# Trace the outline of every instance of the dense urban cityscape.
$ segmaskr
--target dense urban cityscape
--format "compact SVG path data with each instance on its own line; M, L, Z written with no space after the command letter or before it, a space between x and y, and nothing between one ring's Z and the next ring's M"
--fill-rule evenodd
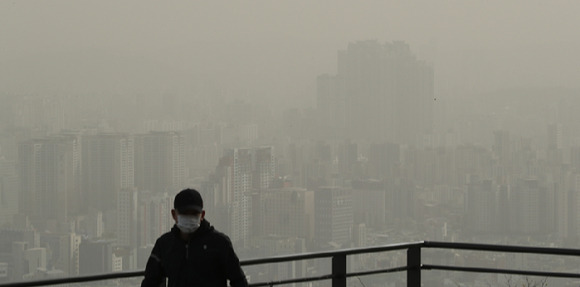
M0 284L143 270L158 238L176 224L171 214L177 192L192 187L202 194L206 221L228 236L240 260L419 241L457 242L580 249L580 92L577 50L580 46L572 37L576 10L560 4L548 8L526 3L493 4L426 1L420 5L387 1L381 4L356 4L348 2L231 4L210 3L150 4L114 7L105 1L88 4L88 9L74 1L58 0L51 4L26 1L0 4L0 78ZM455 250L426 250L422 255L425 262L458 266L557 271L580 274L579 257ZM423 272L422 286L580 286L580 281L572 279L445 271ZM331 261L305 260L288 263L242 266L249 283L329 274ZM400 267L408 263L405 252L359 254L348 257L348 270L354 272ZM348 286L408 286L403 273L348 277ZM139 286L143 277L86 282L81 286ZM329 286L328 280L282 286Z
M207 118L200 120L200 115L179 112L194 107L186 95L162 95L159 99L162 113L139 122L139 117L125 119L120 107L119 114L110 114L123 99L86 106L84 111L68 97L37 95L4 95L0 158L1 250L4 282L143 269L156 238L174 225L170 213L175 193L185 187L195 187L204 195L208 221L229 235L242 258L249 258L424 240L452 241L576 247L580 229L578 183L580 176L580 144L567 122L565 109L574 103L556 106L558 118L543 124L545 132L541 138L531 138L501 128L479 136L488 140L466 142L461 135L471 135L467 129L441 129L445 123L437 120L437 103L433 95L434 68L415 57L409 46L403 42L354 41L338 53L338 73L318 76L317 105L313 110L290 109L277 116L255 104L242 101L219 103L219 97L207 98ZM247 270L250 279L264 279L311 274L328 267L305 263L290 271L286 266ZM362 270L384 265L396 265L401 259L391 256L358 257L353 266ZM501 255L477 259L497 267L519 265L527 268L536 264L514 256ZM475 115L491 122L521 115L516 112L493 117L493 111ZM464 117L461 122L478 121ZM123 126L128 122L137 126Z

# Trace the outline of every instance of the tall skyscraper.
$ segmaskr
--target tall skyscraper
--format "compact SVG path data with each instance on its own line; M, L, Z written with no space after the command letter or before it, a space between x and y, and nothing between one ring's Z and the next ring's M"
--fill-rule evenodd
M162 234L170 230L174 222L170 214L170 212L173 207L173 197L166 193L161 194L150 192L138 192L139 199L138 212L137 244L139 247L154 244L157 238ZM209 206L204 196L204 205L206 209L210 210Z
M19 190L18 185L19 183L15 163L7 160L0 154L0 225L12 222L12 218L18 211L18 194Z
M267 235L271 234L281 236L298 237L310 240L313 236L312 232L314 227L314 209L313 202L314 193L305 189L299 188L282 188L280 189L270 189L262 194L259 205L253 206L253 210L260 210L259 215L254 223L261 225L262 234Z
M117 198L117 230L116 234L117 238L117 244L121 246L135 246L137 242L137 231L138 199L136 190L127 188L119 191Z
M236 148L226 151L224 155L221 159L216 170L216 179L220 186L217 191L219 195L214 197L213 201L218 205L222 205L227 209L229 234L234 243L244 247L248 246L250 237L252 230L252 194L260 192L269 188L275 174L275 169L273 147L261 147L259 148Z
M331 246L350 247L353 224L353 214L352 191L336 187L320 187L314 193L315 235L315 239L319 246L323 247Z
M490 180L484 180L482 181L472 182L467 185L466 204L466 229L476 234L492 234L499 231L498 205L499 187Z
M179 132L152 132L145 134L140 134L135 136L135 185L141 190L148 190L156 192L173 191L183 188L185 185L186 174L184 150L184 138Z
M362 138L377 141L387 141L395 143L416 143L423 134L432 130L434 93L434 75L433 68L423 61L417 60L407 43L397 41L383 44L376 41L362 41L349 44L346 50L338 51L338 70L335 76L323 75L318 78L317 108L321 116L322 129L332 126L334 130L333 135L350 138Z
M22 142L19 147L19 164L20 190L19 209L20 213L28 215L33 224L38 228L48 228L46 223L50 222L51 224L66 223L68 219L69 208L73 208L78 205L78 188L75 184L76 172L75 167L75 159L78 159L78 140L74 137L62 136L53 137Z
M114 263L115 256L113 247L114 241L110 240L83 240L79 246L79 275L86 275L110 273L121 270L115 270Z
M93 207L99 210L111 210L117 208L116 201L120 190L134 187L134 144L132 136L125 134L96 134L82 137L82 166L81 170L82 174L81 180L84 204L86 207Z

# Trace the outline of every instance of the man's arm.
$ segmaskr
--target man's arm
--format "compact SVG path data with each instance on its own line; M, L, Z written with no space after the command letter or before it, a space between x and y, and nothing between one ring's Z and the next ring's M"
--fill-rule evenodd
M160 287L165 286L165 279L166 275L161 264L161 259L159 255L160 253L160 247L159 240L157 240L149 258L147 262L145 272L145 276L141 284L141 287Z
M247 287L248 283L245 275L240 265L239 259L235 253L231 242L228 237L227 242L227 246L225 262L226 268L226 272L227 278L230 282L231 287Z

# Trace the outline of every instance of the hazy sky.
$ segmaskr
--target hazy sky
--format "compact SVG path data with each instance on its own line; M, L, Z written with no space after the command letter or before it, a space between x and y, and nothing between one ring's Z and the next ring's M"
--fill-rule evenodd
M0 1L0 86L3 91L22 93L112 91L123 93L150 91L190 92L197 87L211 85L255 99L291 106L310 106L315 102L315 76L324 73L336 73L336 51L347 47L348 42L370 39L384 41L401 40L408 42L419 57L434 63L436 74L436 93L438 97L464 96L481 91L520 86L554 86L576 88L580 87L580 40L578 36L580 1L253 1L26 1Z

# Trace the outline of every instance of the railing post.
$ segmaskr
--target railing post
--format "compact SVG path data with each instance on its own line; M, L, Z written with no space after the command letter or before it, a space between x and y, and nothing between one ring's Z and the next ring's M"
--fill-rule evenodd
M407 275L407 287L421 287L421 247L412 247L407 250L407 268L408 266Z
M346 277L347 267L346 254L335 254L332 258L332 287L345 287L347 286L346 281L347 283Z

